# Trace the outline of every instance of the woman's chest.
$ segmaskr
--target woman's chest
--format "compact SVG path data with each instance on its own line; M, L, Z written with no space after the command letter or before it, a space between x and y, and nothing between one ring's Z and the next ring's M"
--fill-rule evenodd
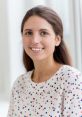
M28 88L28 89L21 93L20 98L21 99L17 101L20 102L16 105L19 107L18 112L20 116L20 117L24 116L25 117L45 117L43 116L48 117L61 117L61 114L60 114L62 110L62 97L63 97L62 95L63 91L61 87L62 86L55 86L55 87L52 85L44 88L39 89L37 88L38 89L31 87Z

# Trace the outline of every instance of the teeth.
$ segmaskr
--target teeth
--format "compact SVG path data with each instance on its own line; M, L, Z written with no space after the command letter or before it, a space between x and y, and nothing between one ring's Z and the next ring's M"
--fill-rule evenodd
M41 48L32 48L33 51L41 51L43 49Z

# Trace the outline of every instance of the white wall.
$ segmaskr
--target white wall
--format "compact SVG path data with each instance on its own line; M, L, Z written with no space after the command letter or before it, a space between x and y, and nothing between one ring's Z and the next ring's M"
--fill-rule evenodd
M75 47L75 55L76 67L80 70L82 71L82 51L81 53L82 49L82 42L81 44L82 40L82 36L81 31L82 33L81 28L81 24L82 26L81 22L82 24L81 15L81 11L80 6L81 8L80 4L80 0L76 1L78 0L74 0L72 4L73 4L73 16L74 20L73 18L74 29L74 33L75 39L74 37Z
M9 47L8 32L8 26L7 22L8 24L8 19L6 9L7 11L6 7L6 3L5 0L0 0L0 117L6 117L7 113L8 106L8 102L6 101L8 97L9 93L8 95L9 90L10 78L10 54Z
M8 26L7 21L8 21L7 17L6 6L6 2L3 0L1 1L0 2L0 99L7 98L8 94L7 96L7 91L9 90L8 85L10 83L9 78L10 80L10 54L9 47L8 32L8 27L7 29ZM4 94L3 96L3 92L5 92Z
M8 0L7 5L8 25L8 32L9 40L10 56L10 70L11 76L10 81L12 86L14 80L20 75L20 72L21 74L23 69L22 64L22 43L20 30L21 26L21 22L24 14L24 6L25 8L24 4L25 5L24 1L16 0Z

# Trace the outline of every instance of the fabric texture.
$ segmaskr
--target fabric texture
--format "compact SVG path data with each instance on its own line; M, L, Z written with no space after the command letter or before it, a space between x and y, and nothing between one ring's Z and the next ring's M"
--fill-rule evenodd
M82 117L82 76L80 72L76 69L72 67L67 65L63 65L50 79L44 82L38 83L36 83L31 80L31 76L33 71L30 71L20 76L14 83L11 94L9 109L7 117Z

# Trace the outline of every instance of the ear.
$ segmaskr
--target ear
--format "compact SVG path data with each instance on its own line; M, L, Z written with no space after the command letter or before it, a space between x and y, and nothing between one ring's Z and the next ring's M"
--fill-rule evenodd
M55 46L59 46L61 42L61 38L58 34L55 38Z

